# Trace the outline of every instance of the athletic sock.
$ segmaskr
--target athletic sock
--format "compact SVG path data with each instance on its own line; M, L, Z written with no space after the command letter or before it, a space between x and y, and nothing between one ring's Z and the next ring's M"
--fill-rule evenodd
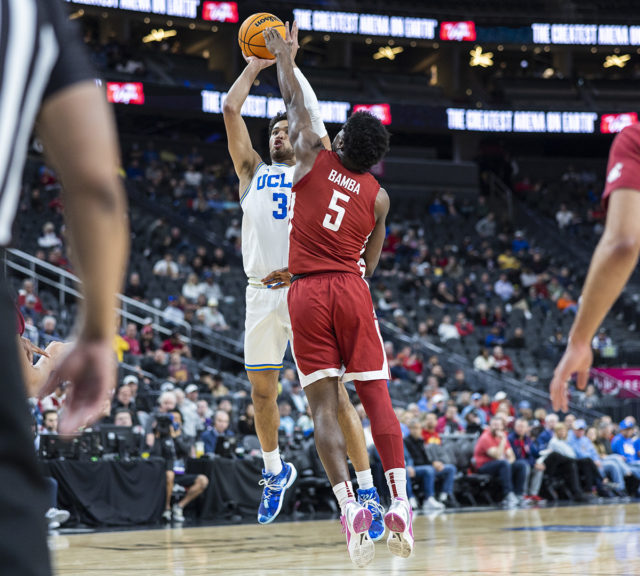
M386 471L385 475L389 489L392 498L401 498L407 501L406 482L406 469L402 468L394 468Z
M349 481L345 482L342 482L333 486L333 491L341 509L342 514L344 515L344 508L347 502L355 500L352 483Z
M357 483L359 489L364 490L373 488L374 486L371 469L361 471L360 472L356 471Z
M270 452L262 452L263 457L264 465L265 472L270 473L275 475L279 474L282 470L282 462L279 448L277 448Z

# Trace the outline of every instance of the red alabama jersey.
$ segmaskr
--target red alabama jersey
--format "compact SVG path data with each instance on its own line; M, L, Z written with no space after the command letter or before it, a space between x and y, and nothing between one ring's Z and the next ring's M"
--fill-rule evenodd
M292 189L289 258L289 271L293 274L308 274L326 272L351 272L364 277L365 265L362 256L368 239L375 225L375 201L380 188L379 183L371 174L351 172L342 165L337 154L323 149L318 155L313 167Z
M607 176L603 200L605 207L611 193L619 189L626 188L640 191L640 124L635 124L625 128L616 137L611 147L607 169Z

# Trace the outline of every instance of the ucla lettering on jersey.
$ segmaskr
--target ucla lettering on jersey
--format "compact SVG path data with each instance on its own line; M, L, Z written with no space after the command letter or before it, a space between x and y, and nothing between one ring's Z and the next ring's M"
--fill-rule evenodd
M242 233L242 250L244 267L247 277L260 279L268 275L272 271L286 267L288 262L288 217L294 167L283 164L268 165L260 162L249 185L242 195L240 201L243 210Z

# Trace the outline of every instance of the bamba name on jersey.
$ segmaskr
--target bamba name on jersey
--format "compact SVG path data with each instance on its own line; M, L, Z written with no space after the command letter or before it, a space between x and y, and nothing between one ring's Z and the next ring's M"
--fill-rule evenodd
M332 169L328 177L328 180L344 188L350 192L357 194L359 194L360 190L360 184L355 179L347 177L336 170Z

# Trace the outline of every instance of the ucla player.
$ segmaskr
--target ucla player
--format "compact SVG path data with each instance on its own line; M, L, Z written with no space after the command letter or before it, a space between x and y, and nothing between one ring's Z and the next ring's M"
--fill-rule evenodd
M295 158L294 152L288 137L288 122L285 114L279 114L269 122L269 142L270 164L265 163L254 149L245 123L241 115L241 109L259 72L276 62L249 57L245 68L228 92L223 108L229 150L240 185L240 201L243 212L242 235L243 264L247 277L245 335L245 368L252 386L256 429L263 453L264 469L260 483L264 488L258 512L258 522L264 524L272 522L280 512L285 491L296 479L297 473L293 464L282 461L278 446L279 413L277 407L278 379L287 345L292 335L287 303L289 276L286 270L288 263L288 214ZM347 445L347 451L357 473L359 499L371 512L374 519L370 531L371 540L380 540L384 534L383 512L372 478L361 422L349 399L345 388L341 386L339 420ZM305 102L314 121L314 129L328 149L331 143L321 118L317 100L310 85L299 69L294 72L305 92ZM292 59L297 51L297 27L295 22L290 33L287 22L287 36L293 44Z

